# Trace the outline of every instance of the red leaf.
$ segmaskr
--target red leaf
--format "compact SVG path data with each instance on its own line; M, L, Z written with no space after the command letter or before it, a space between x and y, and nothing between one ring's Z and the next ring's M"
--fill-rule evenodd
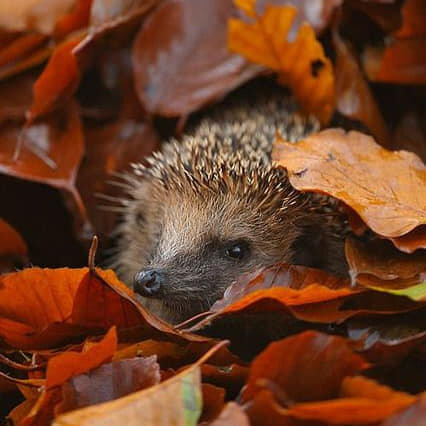
M148 17L134 41L133 50L133 60L136 89L141 103L148 112L169 116L179 116L186 115L222 97L231 90L257 73L259 68L248 66L246 60L229 52L226 45L226 24L234 9L231 0L198 0L194 2L179 0L172 0L162 4Z
M65 41L56 48L44 70L34 85L34 99L28 117L28 122L30 123L40 116L44 115L70 98L78 86L80 79L80 73L79 66L73 52L74 47L81 41L81 36Z
M74 377L62 385L63 400L60 405L56 407L55 414L57 414L116 399L134 392L136 392L154 385L160 383L160 369L155 356L149 357L139 357L117 361L102 365L92 371Z
M84 352L65 352L49 360L46 373L46 390L63 384L72 377L85 373L97 367L106 362L110 361L117 348L117 337L116 328L112 327L101 341L90 346L88 350Z
M247 385L242 394L243 402L254 398L255 394L261 389L260 380L266 387L270 381L273 385L272 392L277 387L289 401L313 401L333 398L337 396L343 379L347 376L352 375L369 365L358 355L354 354L343 338L331 336L311 331L307 332L272 343L252 362Z
M54 37L61 38L73 31L87 26L89 19L92 2L92 0L77 0L70 12L58 19L55 26L54 33Z

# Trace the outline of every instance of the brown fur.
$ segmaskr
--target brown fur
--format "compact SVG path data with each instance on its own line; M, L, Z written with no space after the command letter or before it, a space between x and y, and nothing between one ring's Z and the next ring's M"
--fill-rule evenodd
M287 101L272 101L255 108L234 107L205 121L190 135L185 136L181 143L173 141L165 145L162 152L149 159L150 167L134 165L132 174L126 175L129 199L124 201L125 211L120 230L119 249L113 263L122 279L131 286L136 272L148 267L160 269L165 277L165 283L157 299L143 299L148 308L167 320L177 322L208 308L240 274L281 261L320 266L335 272L342 272L344 266L341 243L335 236L329 221L323 213L322 204L313 197L296 191L290 186L285 171L272 165L270 159L271 145L277 133L288 140L297 140L318 127L314 120L302 118L293 112L294 105ZM226 249L236 241L245 241L251 250L245 260L231 259L225 255Z

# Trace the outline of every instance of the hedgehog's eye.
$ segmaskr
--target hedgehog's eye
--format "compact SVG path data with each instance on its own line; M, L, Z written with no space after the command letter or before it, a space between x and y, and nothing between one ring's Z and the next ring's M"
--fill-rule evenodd
M240 260L241 260L247 256L249 252L249 246L247 242L243 241L240 241L233 244L226 249L226 256L233 259Z

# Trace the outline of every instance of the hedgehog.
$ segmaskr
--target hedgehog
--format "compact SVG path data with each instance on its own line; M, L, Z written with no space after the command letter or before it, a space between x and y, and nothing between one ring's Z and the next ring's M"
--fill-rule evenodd
M276 97L260 102L239 104L214 112L179 140L173 139L163 144L162 150L153 154L145 164L132 164L132 172L122 175L127 196L122 200L123 209L122 222L117 228L118 246L112 264L121 279L133 288L148 309L170 323L177 323L206 310L223 295L225 289L241 275L280 262L318 267L340 275L346 274L342 237L336 230L336 209L330 200L297 191L290 185L286 171L271 161L272 145L278 134L287 141L295 142L320 128L316 119L299 114L295 103L289 98Z

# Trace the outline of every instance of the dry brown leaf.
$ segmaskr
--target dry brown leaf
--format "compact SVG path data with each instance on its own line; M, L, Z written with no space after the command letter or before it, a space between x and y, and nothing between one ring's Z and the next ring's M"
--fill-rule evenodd
M252 280L244 278L241 282L231 286L229 291L225 293L223 298L218 301L212 306L210 314L187 330L192 331L197 331L212 325L229 321L229 326L222 328L222 334L230 336L235 329L232 325L232 321L241 317L246 325L261 323L262 314L269 314L273 320L274 330L288 328L290 319L296 318L298 320L316 323L340 323L350 318L374 314L381 315L387 315L420 309L425 305L404 298L387 295L374 291L365 291L362 287L352 288L347 279L333 277L323 271L301 266L291 266L284 264L278 264L265 270Z
M41 122L21 129L16 123L6 123L0 129L0 172L15 177L42 183L64 190L67 196L71 198L71 204L80 213L76 216L75 227L81 233L84 224L88 224L86 211L79 194L75 188L75 181L78 168L84 152L84 139L82 125L78 108L75 102L70 102L65 108Z
M288 41L287 37L297 12L295 8L288 6L267 6L263 15L258 17L255 8L255 0L241 0L235 2L254 22L248 23L238 19L229 19L228 44L231 51L242 54L251 61L265 66L277 72L281 83L289 86L304 110L309 113L314 114L324 124L328 122L333 113L335 104L334 81L334 76L331 62L325 55L322 45L316 40L314 30L306 23L301 25L294 42Z
M56 47L48 63L40 76L35 83L33 88L34 98L27 119L29 123L49 112L56 107L62 106L74 93L78 86L80 79L80 69L73 51L74 47L78 45L83 36L77 36L65 41Z
M11 121L17 121L21 122L24 120L26 111L28 110L31 104L32 92L32 88L37 76L30 72L27 72L1 82L0 83L0 123Z
M5 46L0 50L0 67L16 62L24 57L29 55L33 51L40 47L46 40L46 36L36 33L29 33L15 39Z
M341 200L355 210L369 227L378 234L390 238L402 236L419 226L426 224L426 167L416 155L405 151L391 152L377 145L372 137L353 131L347 133L341 129L329 129L311 136L297 144L279 142L274 145L273 159L288 170L291 184L298 190L325 193Z
M123 190L114 185L109 185L108 181L114 180L113 173L125 171L130 163L140 161L159 147L160 139L150 123L123 117L115 121L94 126L86 126L85 135L87 147L85 161L81 166L77 178L77 187L84 201L89 217L95 228L97 235L103 237L111 234L116 224L117 212L121 206L119 202L115 203L102 198L100 194L117 199L124 197Z
M26 256L28 252L27 246L25 242L19 233L10 225L7 222L0 218L0 257L8 255L15 255Z
M22 72L35 67L41 64L47 60L51 54L53 50L52 44L44 44L34 51L29 54L29 56L26 56L16 61L7 64L0 68L0 80L4 80L10 77L18 74Z
M333 30L333 42L336 53L335 73L336 77L336 108L343 115L352 119L358 120L368 127L372 133L383 146L390 147L391 143L390 135L378 105L368 84L363 75L354 55L349 46L340 36L337 29Z
M362 60L364 69L370 81L403 84L426 84L426 38L422 39L397 39L385 49L381 49L370 47L366 48L363 53Z
M147 19L134 40L133 49L133 60L136 89L141 103L148 112L168 116L184 116L211 102L221 98L231 90L251 78L259 72L259 67L249 66L245 59L228 51L226 44L226 22L234 10L231 0L198 0L194 2L179 0L172 0L162 4Z
M202 410L201 376L200 365L204 362L217 350L223 346L223 342L214 347L195 363L178 374L159 384L108 403L104 403L78 410L62 415L55 419L53 425L57 426L74 425L82 426L87 425L93 426L106 424L147 425L156 426L160 424L196 424Z
M82 128L77 105L72 103L61 112L43 122L21 129L12 124L3 125L0 135L1 144L0 155L0 171L11 176L49 184L56 187L67 189L72 191L76 174L84 149L84 142ZM17 159L13 158L22 143Z
M408 253L412 253L418 249L426 249L426 226L424 225L418 227L404 236L393 238L391 238L392 243L401 251Z
M257 357L252 362L247 384L242 393L242 401L246 402L254 398L255 394L265 387L269 389L274 393L278 392L277 397L283 396L288 402L314 401L336 398L344 378L354 374L369 366L360 356L353 353L348 344L343 338L310 331L306 332L272 343Z
M88 24L92 4L92 0L75 0L73 7L69 12L63 16L59 18L55 25L54 32L54 36L57 38L62 38L73 31L83 28Z
M394 248L390 241L382 240L378 240L367 243L347 238L345 246L345 253L350 269L350 274L353 281L369 287L379 287L395 289L402 288L407 288L421 283L426 281L426 252L421 250L411 255L403 253Z
M362 60L364 68L370 80L374 81L410 84L426 84L426 3L421 0L406 0L402 8L402 12L403 22L401 28L397 31L389 38L385 48L377 48L369 46L364 50Z
M112 362L104 364L93 370L73 377L62 385L63 400L55 410L56 415L73 410L105 402L110 401L157 384L160 382L160 368L156 360L156 356L149 357L139 357Z

